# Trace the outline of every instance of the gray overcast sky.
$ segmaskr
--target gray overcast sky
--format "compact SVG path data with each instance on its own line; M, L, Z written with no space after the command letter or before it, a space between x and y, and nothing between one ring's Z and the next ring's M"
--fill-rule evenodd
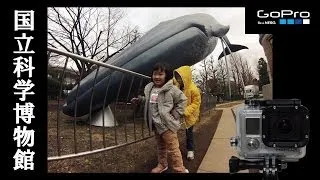
M232 44L239 44L247 46L250 50L243 50L239 51L244 57L248 59L249 64L254 71L257 65L258 59L261 57L266 58L262 47L259 43L259 38L258 34L245 34L245 8L169 8L166 7L162 8L127 8L127 12L129 24L138 25L141 32L144 33L159 24L160 22L179 17L184 15L198 13L206 13L211 15L219 22L224 25L229 25L230 29L227 36ZM222 51L220 40L212 54L216 60Z

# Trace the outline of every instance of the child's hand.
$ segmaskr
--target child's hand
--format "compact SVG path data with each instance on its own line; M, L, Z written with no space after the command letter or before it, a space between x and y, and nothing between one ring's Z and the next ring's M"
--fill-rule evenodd
M135 98L135 97L131 99L131 103L135 104L135 105L139 103L139 98Z

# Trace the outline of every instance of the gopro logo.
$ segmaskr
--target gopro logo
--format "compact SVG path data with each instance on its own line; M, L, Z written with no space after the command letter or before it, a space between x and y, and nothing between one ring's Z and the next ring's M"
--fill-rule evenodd
M266 12L263 10L258 10L257 13L257 17L262 18L288 18L288 15L291 18L310 18L310 12L306 11L304 11L298 12L300 11L284 10L278 11Z

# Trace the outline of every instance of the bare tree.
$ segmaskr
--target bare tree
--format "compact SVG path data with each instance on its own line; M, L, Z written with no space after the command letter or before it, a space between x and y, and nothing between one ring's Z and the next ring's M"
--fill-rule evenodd
M218 96L225 95L229 94L228 87L228 72L226 68L228 68L231 76L230 82L231 90L233 95L237 96L241 95L243 91L244 85L248 85L252 83L254 79L253 77L253 73L246 59L245 59L238 53L234 53L226 58L229 63L230 61L230 65L231 66L227 67L224 60L218 60L217 63L214 63L214 56L207 57L209 58L202 60L200 64L201 69L199 71L199 77L194 77L195 81L199 86L202 91L206 93L210 93ZM227 97L229 96L224 96Z
M238 93L240 96L242 87L243 86L241 77L240 66L241 62L237 54L235 52L232 57L230 61L231 67L231 71L233 75L233 78L235 82L235 88L237 88Z
M207 62L207 59L205 59L201 61L200 64L201 69L200 69L199 73L199 77L196 82L197 82L197 83L202 91L205 92L206 92L206 84L208 79L207 64L206 66Z
M200 78L198 81L201 88L204 92L208 93L212 91L214 87L214 83L212 83L212 80L209 84L209 80L215 79L216 75L216 70L214 64L214 60L213 56L211 56L201 61L200 65L201 69L199 72Z
M245 86L248 85L252 84L253 82L254 77L253 76L253 72L249 66L248 61L245 59L239 54L237 54L237 57L239 64L242 79Z
M220 92L219 85L217 77L217 70L216 66L214 62L214 57L211 55L208 60L207 65L208 79L206 85L208 89L208 91L212 94L219 94Z
M198 86L197 82L199 78L197 72L196 68L194 67L196 66L191 66L192 79L194 83L195 82Z
M238 53L233 53L231 60L230 59L233 76L233 77L235 80L236 86L240 95L243 90L244 86L252 84L254 79L253 72L249 66L248 61L245 59L244 59L242 55Z
M99 61L105 62L137 40L139 38L138 27L133 27L128 24L124 24L121 22L125 16L125 10L118 8L86 8L79 7L75 8L48 8L48 45L53 47L62 48L67 51L73 53ZM91 72L96 67L89 63L80 61L76 59L72 59L77 67L76 73L83 71L84 72L82 78ZM55 61L59 60L59 56L51 59Z
M245 84L247 85L255 83L253 82L254 80L255 79L253 74L254 74L252 70L249 66L248 61L244 61L242 62L243 66L243 70L244 69L243 73L245 76Z
M217 66L217 78L219 83L221 87L220 92L224 94L227 94L227 85L226 83L228 75L226 69L226 65L222 62L224 62L223 60L219 60Z

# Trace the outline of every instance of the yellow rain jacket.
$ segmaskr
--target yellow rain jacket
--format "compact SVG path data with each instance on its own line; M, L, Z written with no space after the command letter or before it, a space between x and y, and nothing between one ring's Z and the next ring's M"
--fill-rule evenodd
M184 112L185 119L186 123L186 127L187 129L195 124L199 119L200 112L201 96L200 91L197 86L196 86L192 80L192 74L190 66L181 66L181 67L173 71L176 72L181 76L184 86L183 92L188 99L186 108ZM180 86L175 77L173 77L173 84L180 88Z

